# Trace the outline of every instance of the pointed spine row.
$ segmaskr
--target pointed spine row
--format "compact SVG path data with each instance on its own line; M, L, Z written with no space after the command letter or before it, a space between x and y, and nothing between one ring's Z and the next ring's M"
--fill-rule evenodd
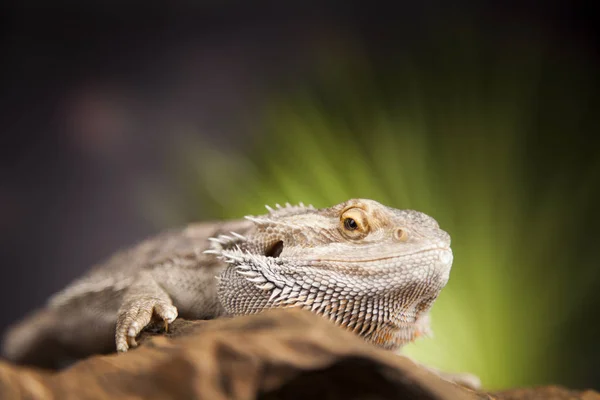
M283 206L278 203L273 207L266 205L264 206L268 212L268 214L264 216L258 216L248 215L244 217L244 218L253 222L258 225L262 225L277 222L271 218L292 215L296 213L300 213L307 210L316 210L312 204L306 205L301 202L297 205L293 205L288 202L286 202Z

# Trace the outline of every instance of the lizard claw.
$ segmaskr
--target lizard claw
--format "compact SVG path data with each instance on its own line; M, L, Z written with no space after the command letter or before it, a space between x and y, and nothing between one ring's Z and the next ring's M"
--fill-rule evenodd
M151 322L153 315L164 321L166 331L168 328L168 324L174 321L178 314L176 307L163 300L157 299L140 299L129 304L125 311L120 313L117 321L116 334L116 347L118 352L125 352L130 348L137 347L136 336Z

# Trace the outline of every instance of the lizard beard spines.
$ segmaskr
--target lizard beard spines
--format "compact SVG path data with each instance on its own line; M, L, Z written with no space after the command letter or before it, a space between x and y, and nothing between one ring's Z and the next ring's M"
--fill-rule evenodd
M204 251L203 254L210 254L222 257L223 251L229 249L233 248L237 246L239 248L240 245L247 242L247 238L244 236L235 232L230 232L230 235L221 234L215 237L207 238L210 242L210 249Z
M276 272L276 269L281 269L280 260L250 253L241 249L238 245L236 248L228 251L222 251L222 255L225 261L234 267L237 274L241 275L248 281L254 284L256 288L267 291L276 288L282 289L287 285L289 285L293 282L286 280L284 275Z
M219 283L219 293L227 307L227 302L231 299L230 293L234 291L230 287L235 280L230 274L237 275L264 294L264 296L257 296L256 292L253 297L262 297L262 308L304 306L312 303L316 295L310 292L316 292L312 285L299 281L293 268L288 268L282 260L260 255L256 255L238 248L222 253L223 259L230 264L230 268L223 272L223 277L229 274L228 278L223 278ZM235 314L242 312L235 304L229 311ZM240 282L232 286L244 285ZM311 301L311 293L313 298Z
M224 260L231 265L222 274L218 286L219 299L228 313L234 315L258 313L270 308L302 307L326 318L334 323L359 335L370 342L388 349L396 349L427 332L427 327L418 322L428 311L434 298L425 297L424 288L417 287L413 290L407 287L403 276L372 276L367 280L367 275L361 275L353 279L344 273L319 266L299 264L290 258L273 258L253 254L246 250L237 248L223 252Z

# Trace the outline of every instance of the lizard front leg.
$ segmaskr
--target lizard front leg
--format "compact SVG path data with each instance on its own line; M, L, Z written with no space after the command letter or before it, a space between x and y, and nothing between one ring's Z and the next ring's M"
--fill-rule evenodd
M124 296L122 304L118 312L115 335L115 339L117 351L122 352L126 351L131 347L137 347L136 337L151 321L153 317L161 318L167 325L175 320L178 314L177 308L173 305L170 297L167 293L154 279L148 271L141 271L137 276L134 284L128 288Z

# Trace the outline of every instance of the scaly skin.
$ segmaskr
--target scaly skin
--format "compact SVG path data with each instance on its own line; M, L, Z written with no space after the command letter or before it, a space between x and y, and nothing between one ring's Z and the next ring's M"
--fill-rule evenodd
M153 319L170 323L178 316L194 319L207 319L225 315L253 314L273 307L303 307L327 318L383 348L396 349L428 331L428 310L448 280L452 261L449 235L441 230L434 219L418 211L393 209L371 200L354 199L332 207L318 210L304 205L279 207L265 215L234 221L197 224L150 239L128 250L118 253L50 299L47 306L9 331L3 348L7 358L20 362L55 367L59 360L114 350L125 351L136 345L135 338Z
M267 308L280 307L302 307L324 316L381 347L395 350L427 330L427 312L448 280L452 259L449 235L440 229L436 221L420 212L392 209L370 200L351 200L345 203L323 210L287 209L251 219L256 226L246 239L237 238L217 242L213 253L223 256L229 266L221 276L218 289L219 300L229 314L235 315L257 313ZM356 228L346 226L345 219L355 220ZM281 252L275 257L268 255L275 246Z

